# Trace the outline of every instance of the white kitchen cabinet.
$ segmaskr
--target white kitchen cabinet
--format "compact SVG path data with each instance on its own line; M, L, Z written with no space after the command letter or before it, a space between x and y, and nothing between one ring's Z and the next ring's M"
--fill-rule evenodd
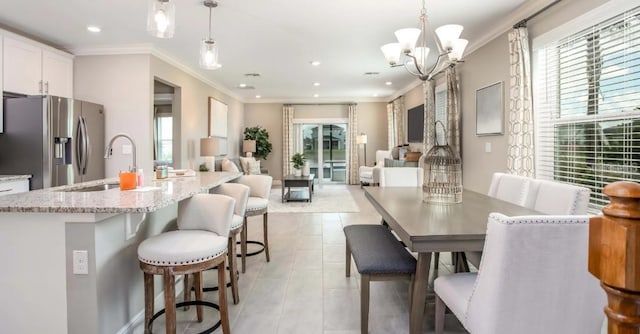
M0 196L5 195L24 192L29 192L29 179L18 179L16 180L0 181Z
M3 66L4 90L9 92L30 95L53 95L65 97L72 97L73 93L73 58L61 52L50 50L45 46L33 42L25 41L4 36L4 46L3 51L4 59Z

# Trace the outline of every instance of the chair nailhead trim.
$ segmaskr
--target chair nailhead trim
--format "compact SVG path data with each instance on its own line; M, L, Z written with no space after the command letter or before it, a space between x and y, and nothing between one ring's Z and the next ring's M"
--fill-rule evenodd
M174 265L179 265L194 264L204 262L212 259L218 257L223 254L228 250L225 249L213 255L208 256L204 258L192 259L194 260L175 262L162 260L158 261L154 260L146 259L139 257L139 260L145 263L155 265L163 265L167 266Z

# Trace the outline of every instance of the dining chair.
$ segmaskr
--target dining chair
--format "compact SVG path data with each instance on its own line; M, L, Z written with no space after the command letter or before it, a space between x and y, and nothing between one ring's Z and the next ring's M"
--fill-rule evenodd
M469 333L480 334L513 333L523 334L564 333L599 334L604 317L603 308L607 305L606 296L599 285L599 281L587 271L587 260L589 224L588 216L520 216L510 217L497 213L491 213L488 219L487 231L482 260L478 272L454 274L437 278L434 283L436 298L435 330L439 334L443 333L445 310L447 306Z
M493 174L488 194L489 196L518 205L531 208L538 189L538 183L532 178L512 174L500 173L495 173Z
M387 168L381 168L380 173L380 187L421 187L423 183L423 168L419 167L391 167Z
M537 191L535 196L531 202L533 209L542 213L556 215L568 215L587 214L591 190L588 188L570 184L547 180L535 180Z

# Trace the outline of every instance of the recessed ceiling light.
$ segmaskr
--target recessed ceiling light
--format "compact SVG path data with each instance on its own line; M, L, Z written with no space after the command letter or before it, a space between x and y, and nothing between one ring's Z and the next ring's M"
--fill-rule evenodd
M244 88L248 85L244 83L240 83L239 86L240 88Z
M261 97L261 95L256 95L255 98L260 99Z
M319 94L314 94L313 97L315 98L319 97Z
M320 86L320 83L319 82L315 82L314 81L313 86L318 87L316 86Z
M319 66L321 64L319 60L318 62L317 60L315 61L310 61L310 64L313 66Z
M387 86L392 85L392 82L391 81L387 81L386 83L385 81L385 85L389 85Z
M89 26L87 26L87 30L91 32L96 33L101 32L101 28L97 26L91 25Z
M376 93L371 96L375 97L378 97L378 94Z

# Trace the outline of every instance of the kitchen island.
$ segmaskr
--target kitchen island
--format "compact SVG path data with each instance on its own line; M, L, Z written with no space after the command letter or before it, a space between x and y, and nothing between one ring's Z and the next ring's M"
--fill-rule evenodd
M179 177L151 181L142 188L129 191L120 191L118 187L96 191L100 186L118 183L115 178L4 196L0 197L0 252L4 271L0 278L0 293L4 301L0 305L0 333L127 333L133 325L143 319L144 303L142 274L138 267L137 247L144 239L174 228L179 201L240 177L241 173L219 172L205 172L192 177ZM161 285L158 280L156 291L162 293Z

